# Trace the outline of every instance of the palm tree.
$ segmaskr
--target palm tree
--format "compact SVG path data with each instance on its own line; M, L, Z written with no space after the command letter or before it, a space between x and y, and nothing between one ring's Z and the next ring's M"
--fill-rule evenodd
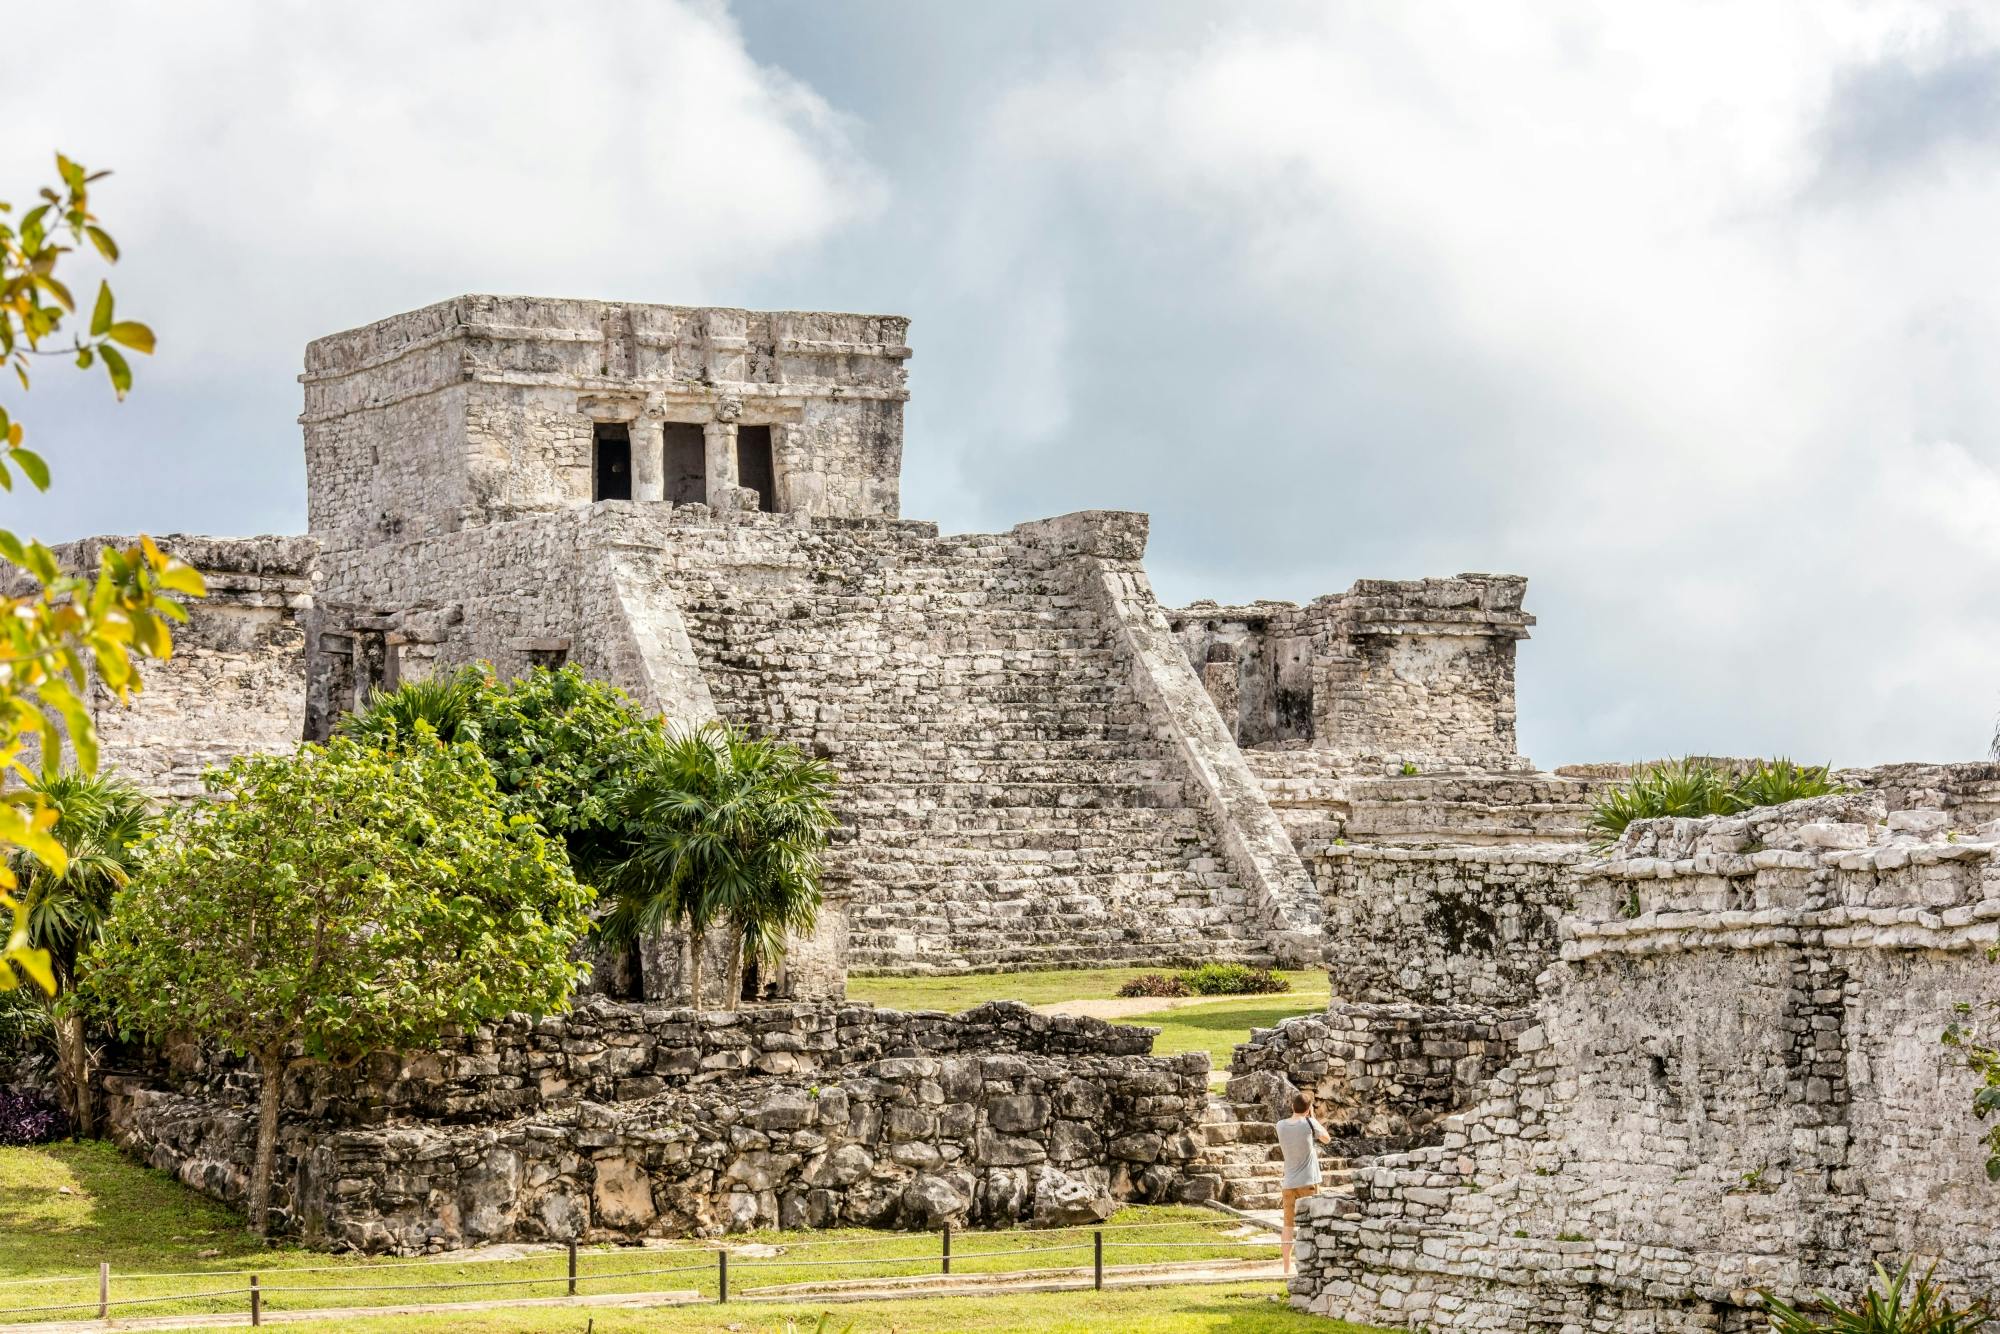
M608 875L612 909L598 926L601 936L618 945L678 924L689 935L692 1003L702 1005L702 958L708 934L721 922L732 934L727 1007L737 1008L744 956L773 961L783 953L788 934L812 929L822 899L819 882L826 839L835 822L829 802L835 776L829 766L776 739L756 738L718 722L676 732L648 752L627 796L628 855Z
M140 857L139 846L158 826L160 818L146 797L127 780L107 773L89 776L71 772L33 779L29 783L58 814L51 832L68 853L67 867L60 876L26 857L17 857L15 868L27 907L30 944L48 951L58 990L44 1001L51 1009L56 1038L58 1077L77 1135L89 1135L93 1120L89 1080L89 1053L83 1017L69 998L77 982L80 961L101 936L116 892L128 882Z

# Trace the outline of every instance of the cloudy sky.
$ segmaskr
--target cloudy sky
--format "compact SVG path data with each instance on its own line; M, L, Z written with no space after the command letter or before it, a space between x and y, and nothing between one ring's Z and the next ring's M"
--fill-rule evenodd
M1497 570L1526 573L1540 626L1521 654L1521 742L1543 764L1696 751L1858 762L1979 756L2000 701L2000 31L1977 9L1901 4L1089 4L777 0L572 5L243 3L34 7L8 16L9 38L41 37L68 83L0 92L0 196L29 194L55 148L114 170L99 206L127 253L117 275L122 312L154 323L162 344L121 406L98 383L48 370L19 408L58 470L51 494L0 503L0 520L50 538L106 531L297 532L305 519L295 376L306 339L467 290L908 313L914 320L904 513L975 531L1089 506L1152 512L1151 570L1163 599L1309 598L1364 578Z

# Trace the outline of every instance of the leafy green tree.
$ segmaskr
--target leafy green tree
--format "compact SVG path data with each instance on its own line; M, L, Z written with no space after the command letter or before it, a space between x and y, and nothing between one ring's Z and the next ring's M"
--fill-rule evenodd
M476 746L491 766L500 797L507 810L530 815L550 834L563 840L577 876L595 885L624 852L625 786L663 734L660 720L641 711L623 692L570 666L555 670L537 668L525 677L502 683L485 667L471 667L375 694L361 711L341 721L340 732L377 745L393 745L425 725L441 739Z
M629 792L628 854L607 877L614 905L599 925L600 934L618 944L677 925L690 937L692 998L702 1003L702 961L707 935L721 923L732 935L727 1004L736 1007L745 955L773 962L782 955L789 933L811 930L822 900L820 879L827 836L835 824L830 804L835 775L829 766L778 740L753 737L717 722L676 733L649 753Z
M60 772L65 739L86 774L96 765L95 729L85 702L92 676L125 703L142 685L135 659L168 657L172 648L171 622L185 620L185 609L171 594L199 597L206 591L198 573L142 537L133 547L102 549L94 576L64 574L48 547L0 529L0 557L15 567L9 595L0 597L0 853L21 850L60 875L66 854L50 830L58 816L33 788L4 785L8 773L26 776L28 746L38 744L43 773ZM118 260L117 246L90 208L90 187L103 177L58 154L56 183L39 191L39 200L17 216L11 203L0 202L0 363L12 368L22 390L29 389L31 359L60 355L87 369L101 363L121 400L133 381L125 352L151 353L155 337L145 324L119 318L109 284L100 281L85 333L64 327L78 308L65 280L75 248L87 242L106 264ZM47 952L31 943L26 905L18 896L13 856L0 856L0 913L12 916L0 957L0 991L17 986L17 970L52 994L58 984ZM26 447L24 424L0 403L0 487L11 491L18 474L40 491L49 485L49 468L39 453Z
M17 853L15 869L27 911L30 944L47 952L57 991L46 998L55 1038L59 1081L76 1134L89 1136L93 1127L85 1020L74 998L81 956L101 937L115 894L129 882L140 857L139 845L156 830L161 820L146 797L127 780L113 775L68 773L31 780L26 786L58 814L51 832L67 852L61 872Z
M87 971L86 990L122 1031L161 1038L176 1032L213 1040L254 1058L260 1077L256 1154L248 1205L253 1228L265 1233L284 1075L304 1062L350 1063L378 1050L426 1049L452 1030L516 1010L542 1014L562 1009L583 971L570 953L587 928L590 896L533 820L503 811L487 764L471 749L434 743L381 752L344 737L290 755L241 756L205 778L211 800L181 808L149 850L143 873L117 896L110 923Z

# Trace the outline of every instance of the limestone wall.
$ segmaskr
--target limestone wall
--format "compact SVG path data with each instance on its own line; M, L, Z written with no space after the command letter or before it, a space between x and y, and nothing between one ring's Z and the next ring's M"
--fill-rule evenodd
M1319 946L1317 896L1275 817L1167 637L1142 571L1143 517L1084 516L1005 534L940 537L932 524L741 513L608 502L325 554L313 693L329 717L379 684L485 659L507 674L551 658L575 662L683 722L718 716L827 757L843 777L836 804L845 828L830 855L829 888L848 900L849 964L864 970L935 971L1211 958L1298 959ZM1116 534L1117 556L1104 555L1092 533Z
M275 1199L280 1230L320 1245L405 1254L508 1240L625 1240L773 1226L1009 1224L1029 1218L1068 1223L1106 1215L1117 1200L1173 1198L1185 1174L1206 1092L1206 1056L1150 1057L1151 1030L1037 1015L1016 1004L992 1004L955 1017L844 1007L771 1007L728 1016L594 1002L567 1016L494 1025L439 1053L387 1058L350 1072L308 1071L288 1082ZM167 1069L108 1077L107 1117L115 1138L136 1155L221 1200L241 1201L253 1138L256 1078L235 1063L182 1056Z
M1346 593L1324 596L1305 606L1272 601L1232 608L1202 601L1169 613L1171 624L1236 739L1245 747L1304 746L1339 754L1356 767L1397 770L1405 761L1424 768L1525 769L1515 742L1515 648L1535 619L1520 609L1526 581L1516 576L1464 574L1448 579L1357 581Z
M128 707L101 686L91 691L90 704L99 734L101 763L129 777L152 795L177 798L198 795L202 771L237 754L289 750L304 732L306 624L310 616L314 543L309 538L216 538L175 534L157 539L161 547L194 565L205 575L209 596L188 601L189 621L173 628L176 649L169 661L141 663L145 687ZM57 559L66 569L94 571L102 547L136 545L135 537L97 537L56 546Z
M1562 925L1562 958L1528 1028L1476 1107L1446 1120L1437 1146L1386 1158L1357 1175L1358 1218L1325 1204L1307 1210L1294 1303L1333 1316L1409 1328L1507 1330L1562 1325L1605 1330L1750 1330L1752 1290L1859 1289L1871 1262L1939 1258L1942 1273L1977 1290L2000 1288L2000 1252L1970 1102L1974 1081L1937 1041L1958 1005L1989 997L1994 975L1986 954L2000 936L2000 825L1953 833L1941 811L1886 812L1878 797L1861 794L1757 811L1744 818L1636 823L1608 860L1582 868L1576 910Z
M1585 855L1577 846L1413 848L1322 843L1309 849L1307 860L1323 895L1328 965L1334 995L1348 1000L1518 1010L1534 1004L1537 978L1558 956L1558 919L1570 906L1574 888L1571 870Z
M669 438L676 424L697 433L699 498L715 506L739 503L738 440L750 427L769 430L776 493L763 507L798 513L891 516L898 510L908 320L893 316L784 312L471 295L316 340L306 350L304 414L310 528L333 545L363 544L440 532L539 510L587 504L594 498L594 441L598 424L616 426L629 438L634 502L668 504Z

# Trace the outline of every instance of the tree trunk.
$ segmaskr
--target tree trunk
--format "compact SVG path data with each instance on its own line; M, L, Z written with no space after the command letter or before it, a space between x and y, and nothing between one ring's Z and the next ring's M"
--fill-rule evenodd
M689 971L691 1003L694 1009L698 1011L704 1008L702 990L702 963L705 941L705 933L699 929L689 929L689 949L690 967Z
M742 992L744 959L744 936L740 926L732 921L730 929L732 944L726 986L726 1007L731 1013L739 1009Z
M270 1191L274 1166L283 1078L285 1073L284 1049L280 1047L259 1053L257 1057L260 1075L259 1115L255 1154L248 1208L251 1230L261 1237L267 1235Z
M93 1132L93 1111L90 1092L87 1041L82 1016L72 1012L54 1015L57 1038L58 1073L76 1137L88 1138Z

